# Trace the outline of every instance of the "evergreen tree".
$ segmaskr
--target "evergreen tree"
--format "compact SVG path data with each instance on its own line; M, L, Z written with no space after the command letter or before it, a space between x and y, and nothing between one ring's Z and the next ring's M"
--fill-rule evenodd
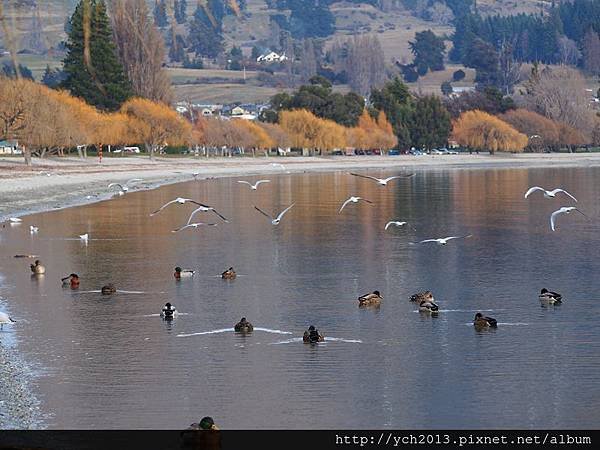
M63 61L64 71L66 77L61 86L67 89L74 95L83 99L88 103L101 109L110 110L116 110L131 94L130 86L124 74L123 68L117 57L112 32L106 10L106 6L103 0L80 0L70 20L68 39L66 44L67 53ZM88 39L89 45L85 49L84 22L89 25L87 29L89 34Z
M423 148L430 149L447 144L448 139L451 129L450 115L437 96L433 95L418 97L414 103L414 108L411 115L409 128L411 141L412 145L418 148Z
M467 67L476 68L476 76L475 81L481 88L489 85L495 85L498 83L499 75L498 71L499 65L498 53L496 51L493 45L479 38L476 38L470 48L467 56L464 61L464 63Z
M198 55L214 58L223 52L224 47L221 27L219 22L217 22L212 11L206 9L206 6L199 3L192 20L189 23L189 37L188 35L189 48Z
M166 5L165 0L156 0L154 11L153 16L154 14L154 21L156 26L160 28L166 27L168 25L168 21L166 9Z
M444 70L444 59L445 47L443 38L437 36L430 30L415 33L415 42L409 42L409 46L414 56L414 65L420 75L424 75L428 70L435 71Z
M385 84L382 89L372 89L370 100L373 108L384 111L393 128L394 132L398 138L398 147L403 148L410 146L410 133L408 125L413 110L411 96L407 86L397 77Z
M174 3L174 17L178 24L184 24L187 20L187 0L175 0Z
M2 67L2 71L0 73L7 77L12 78L16 78L17 76L13 62L9 61L4 63ZM18 64L18 68L20 77L25 79L34 80L33 74L30 69L25 66L21 64Z
M41 81L43 84L51 88L55 88L59 86L61 82L63 82L65 78L64 74L61 70L57 68L52 70L49 65L47 65L42 78Z

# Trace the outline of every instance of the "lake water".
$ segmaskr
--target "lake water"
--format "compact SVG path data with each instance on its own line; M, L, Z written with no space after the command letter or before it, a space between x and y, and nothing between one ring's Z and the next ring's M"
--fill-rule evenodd
M343 172L271 176L272 182L254 191L228 178L173 185L87 206L33 215L0 231L1 307L19 321L0 332L0 341L13 341L33 372L33 387L49 428L181 428L210 414L221 428L593 428L599 424L600 380L600 260L599 256L600 169L569 169L416 171L416 176L383 187ZM230 224L207 212L198 217L219 225L171 233L187 220L191 205L173 206L151 218L148 213L179 195L217 206ZM576 196L589 221L577 213L560 216L556 233L549 230L549 214L572 203L567 197L546 200L539 192L524 200L523 193L532 185L564 188ZM441 310L437 318L420 314L408 296L425 289L432 290ZM30 277L29 260L12 258L13 254L37 254L48 269L44 277ZM477 310L498 319L498 329L478 333L471 324ZM358 309L357 296L378 289L384 297L380 309ZM537 297L542 286L563 293L563 305L543 308ZM302 332L312 323L330 339L314 346L301 343ZM276 227L251 206L278 213L294 201L295 206ZM473 234L442 247L434 244L410 245L425 238ZM168 324L157 315L168 300L183 314ZM62 288L59 279L74 271L82 277L79 291ZM234 334L232 326L244 315L256 328L247 336ZM175 281L172 270L177 265L198 270L194 278ZM109 282L128 292L107 297L93 291ZM339 215L339 207L351 194L365 197L375 204L351 204ZM235 281L223 281L218 275L232 265L239 275ZM406 220L411 227L382 229L391 219ZM397 172L370 171L374 176L390 176ZM39 234L29 235L29 224L39 226ZM87 245L77 238L86 232L91 236Z

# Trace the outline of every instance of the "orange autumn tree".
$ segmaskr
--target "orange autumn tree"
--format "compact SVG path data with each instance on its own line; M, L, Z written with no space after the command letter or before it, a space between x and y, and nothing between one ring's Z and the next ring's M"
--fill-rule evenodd
M463 146L479 150L487 150L492 154L497 151L521 152L528 143L528 137L514 129L512 126L494 116L479 110L472 110L462 113L453 125L453 139Z
M274 139L268 134L266 130L255 123L251 121L242 119L237 119L232 121L232 125L236 127L240 127L249 133L251 140L247 143L252 150L253 156L255 156L255 150L267 150L272 148L276 145Z
M122 105L120 112L130 117L138 120L140 125L138 130L140 139L145 145L151 159L154 159L154 153L162 146L187 144L191 142L192 132L192 126L175 111L166 105L153 102L149 100L140 98L132 98Z
M502 120L514 127L518 131L528 136L529 140L529 146L533 149L541 151L542 147L553 147L558 145L560 141L559 132L559 125L558 123L535 112L524 109L516 109L497 116Z
M366 109L364 109L359 119L356 127L347 130L348 142L351 147L362 149L378 149L382 151L388 150L394 147L397 143L397 139L393 132L391 125L388 121L383 111L379 112L377 120L373 119Z
M307 110L287 110L279 112L279 124L289 137L291 146L295 148L307 149L310 152L317 150L321 152L345 147L346 143L346 129L342 126L332 121L319 118Z

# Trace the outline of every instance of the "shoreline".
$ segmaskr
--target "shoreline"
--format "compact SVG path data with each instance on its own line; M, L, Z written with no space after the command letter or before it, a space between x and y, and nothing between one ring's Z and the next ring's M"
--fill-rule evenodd
M76 157L34 159L32 170L27 169L20 157L0 157L0 221L5 221L9 218L88 204L111 199L116 194L107 187L110 182L122 183L134 177L143 179L131 191L156 189L160 186L189 181L225 177L251 177L256 176L371 169L384 170L417 170L543 168L578 168L600 166L600 153L558 154L497 154L492 156L483 154L437 155L295 157L227 157L223 158L183 157L158 157L152 162L147 156L107 157L100 164L95 156L83 160Z

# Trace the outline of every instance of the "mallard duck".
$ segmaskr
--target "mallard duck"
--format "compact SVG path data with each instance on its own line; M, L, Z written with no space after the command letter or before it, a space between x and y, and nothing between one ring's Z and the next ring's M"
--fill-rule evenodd
M422 312L436 314L438 313L439 309L438 305L431 301L424 300L420 302L419 307L419 311Z
M497 320L493 318L484 316L483 315L483 314L479 312L475 315L474 322L473 321L474 325L476 328L486 328L491 327L496 328L497 326Z
M375 306L380 304L382 298L383 298L378 290L376 290L371 293L363 295L358 298L359 306Z
M174 278L179 279L186 277L190 277L194 275L196 271L189 269L183 269L180 267L175 267Z
M181 432L181 449L202 449L213 450L221 449L221 442L220 431L212 418L208 416L201 419L200 422L191 424L187 429Z
M247 321L245 317L242 317L240 321L234 326L234 330L237 332L247 333L248 332L252 332L253 330L253 325L249 322Z
M115 293L116 293L116 287L111 283L109 283L109 284L102 287L101 290L102 295L111 295Z
M227 279L232 280L236 278L236 273L233 268L234 267L231 267L229 268L221 274L222 279Z
M323 335L312 325L310 326L309 326L308 330L304 332L303 338L303 342L306 343L315 343L324 341L324 335Z
M410 301L412 302L416 302L419 304L423 301L434 302L434 298L432 292L430 291L424 291L415 294L410 297Z
M170 320L175 318L178 314L175 307L168 302L164 305L164 306L161 311L160 316L166 320Z
M71 273L70 275L61 279L63 287L64 286L69 286L73 289L75 289L79 287L80 281L78 275L74 273Z
M30 264L30 266L32 273L37 274L44 274L45 272L45 266L43 266L39 260L36 260L34 264Z
M562 301L562 295L558 293L550 291L549 291L545 288L543 288L539 296L539 300L543 302L546 302L550 304L554 304L561 303Z

